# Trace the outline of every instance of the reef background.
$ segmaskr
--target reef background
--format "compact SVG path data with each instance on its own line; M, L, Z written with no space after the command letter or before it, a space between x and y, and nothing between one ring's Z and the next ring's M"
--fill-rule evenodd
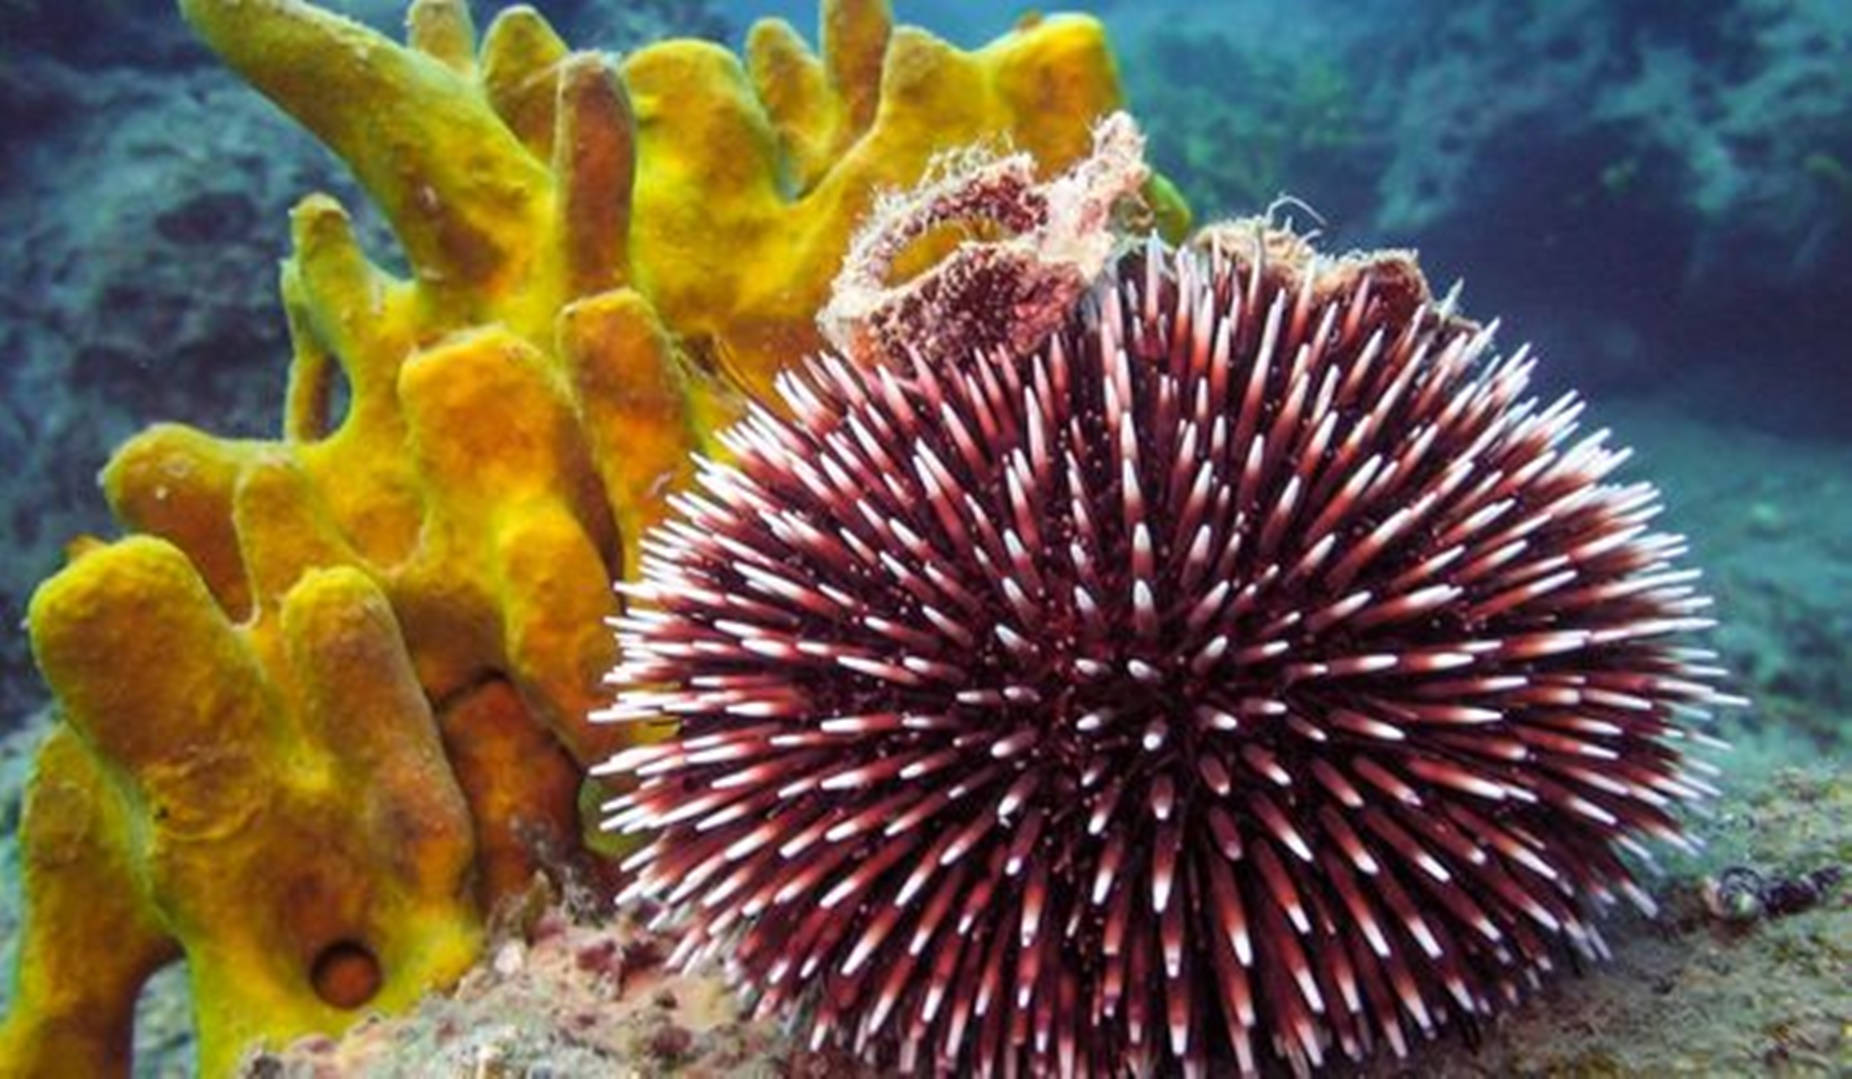
M1656 1074L1674 1067L1829 1074L1852 1065L1852 913L1842 884L1812 910L1776 921L1718 918L1700 892L1736 865L1776 878L1852 864L1852 436L1852 6L1840 0L1711 0L1707 3L1259 0L1232 5L1122 0L1077 5L1105 19L1154 159L1206 219L1280 206L1302 226L1322 226L1326 247L1414 246L1437 283L1464 275L1466 310L1503 316L1503 344L1535 343L1545 392L1576 385L1593 400L1593 417L1639 451L1631 474L1659 482L1719 605L1715 643L1756 706L1730 724L1729 797L1698 830L1714 840L1704 859L1667 862L1672 928L1615 927L1618 963L1556 985L1473 1052L1449 1050L1448 1074L1500 1074L1565 1067L1589 1074ZM329 190L359 214L368 249L389 258L391 240L334 160L193 42L168 4L136 0L0 0L0 462L0 515L8 557L0 565L0 732L14 731L0 762L0 942L10 938L18 791L44 696L19 628L29 590L57 566L67 539L109 528L94 476L112 446L149 422L175 418L234 435L274 429L287 351L273 268L287 248L287 207L307 190ZM621 50L664 35L701 35L735 45L751 17L782 13L808 35L816 12L808 0L538 0L570 40ZM896 16L972 46L1007 28L1014 9L959 0L894 2ZM387 28L400 19L399 0L327 0L327 5ZM153 991L148 1037L177 1026L184 1006Z

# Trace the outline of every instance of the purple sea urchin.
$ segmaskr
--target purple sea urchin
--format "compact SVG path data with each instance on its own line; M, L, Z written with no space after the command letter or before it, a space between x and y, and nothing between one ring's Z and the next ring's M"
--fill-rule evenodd
M1291 233L1254 220L1215 228L1183 251L1154 243L1118 258L1031 355L995 349L861 366L826 354L780 384L789 418L759 408L722 438L735 462L702 464L701 487L651 539L620 635L626 658L612 720L678 717L679 737L623 753L606 770L639 777L607 825L661 833L629 866L689 924L681 956L723 953L766 1011L800 1006L815 1042L837 1041L902 1070L1114 1074L1129 1069L1255 1072L1275 1057L1300 1072L1371 1051L1511 1000L1564 949L1602 951L1586 909L1620 891L1647 905L1616 852L1642 833L1678 840L1672 805L1705 789L1676 749L1683 721L1722 701L1707 654L1670 643L1703 623L1679 537L1650 531L1658 500L1651 485L1608 482L1627 455L1598 434L1574 440L1579 404L1525 398L1531 359L1490 356L1492 334L1433 301L1411 257L1398 253L1323 259Z

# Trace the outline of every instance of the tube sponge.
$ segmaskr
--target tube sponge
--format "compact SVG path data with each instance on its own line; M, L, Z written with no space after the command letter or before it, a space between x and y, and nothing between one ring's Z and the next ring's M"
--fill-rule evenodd
M585 861L577 810L584 765L651 731L589 725L614 646L601 621L618 610L610 585L635 569L638 539L690 477L690 455L821 341L815 322L855 226L882 190L912 185L941 151L975 141L1014 143L1052 173L1086 151L1091 123L1118 104L1117 78L1098 23L1078 17L1044 19L971 53L893 23L880 0L825 0L820 54L778 21L751 30L744 62L711 43L659 42L623 58L571 50L532 8L509 7L478 38L463 0L414 0L403 45L300 0L180 0L182 13L227 63L345 160L394 228L410 272L397 276L367 258L342 207L318 194L298 204L280 283L293 349L279 438L235 441L171 423L153 426L122 445L102 474L104 493L131 538L91 548L38 591L29 614L34 645L64 719L39 756L22 826L27 907L16 996L0 1035L0 1072L125 1073L134 996L149 971L184 954L194 990L203 1074L225 1074L249 1045L341 1029L369 1009L396 1009L458 976L478 953L485 911L530 880L544 853ZM1174 238L1188 216L1165 183L1153 179L1144 196Z
M126 1067L128 1016L140 980L183 946L194 990L203 1071L223 1074L253 1037L287 1038L336 1026L356 1003L396 1010L467 969L481 945L481 915L470 886L474 849L471 819L387 599L366 575L347 567L312 570L280 597L275 616L242 627L229 621L181 550L157 538L137 537L92 550L38 590L29 611L35 655L59 700L63 723L38 759L23 826L29 916L13 1016L39 1015L38 1023L8 1022L0 1048L9 1064L87 1061L86 1075Z

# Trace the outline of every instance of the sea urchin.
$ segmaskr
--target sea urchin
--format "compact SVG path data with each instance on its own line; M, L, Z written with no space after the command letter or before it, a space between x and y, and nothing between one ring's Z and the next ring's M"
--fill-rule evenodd
M789 417L758 408L722 438L734 462L703 464L701 486L652 537L619 634L626 658L611 719L679 718L678 737L625 752L606 770L639 777L607 824L660 835L631 862L640 885L689 921L682 955L723 954L765 1011L802 1008L810 1035L908 1070L1087 1074L1315 1067L1493 1010L1568 950L1601 951L1588 911L1618 891L1646 904L1616 852L1640 832L1678 840L1671 805L1704 790L1677 749L1682 723L1723 701L1707 654L1671 642L1703 624L1679 537L1652 531L1656 490L1608 480L1627 454L1577 430L1578 403L1527 399L1528 357L1490 355L1493 333L1453 314L1402 252L1324 259L1288 231L1253 220L1212 229L1181 251L1155 242L1118 257L1040 348L861 366L826 354L780 384Z

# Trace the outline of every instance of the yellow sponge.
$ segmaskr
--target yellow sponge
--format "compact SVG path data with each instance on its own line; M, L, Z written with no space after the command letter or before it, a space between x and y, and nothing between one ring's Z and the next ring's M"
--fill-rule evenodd
M64 723L41 750L22 825L28 917L12 1018L0 1034L0 1062L31 1074L104 1074L125 1069L134 999L142 978L183 948L193 986L203 1072L224 1075L253 1038L284 1039L341 1026L358 1006L399 1009L466 970L481 945L481 913L472 889L472 821L387 600L365 575L347 567L311 571L280 597L277 609L242 627L228 620L182 552L164 541L140 536L89 552L36 592L30 611L35 654L59 700Z
M815 323L852 231L882 189L912 185L939 153L976 141L1025 147L1051 173L1087 151L1090 125L1120 100L1100 25L1079 16L1036 21L973 53L893 23L881 0L825 0L820 55L778 21L752 28L744 62L710 43L664 41L623 58L570 50L530 7L504 10L478 42L464 0L415 0L405 46L300 0L180 0L183 13L224 60L344 159L393 225L410 273L394 276L362 252L344 209L323 195L301 201L280 283L294 351L279 438L226 440L183 426L158 424L123 445L102 475L107 500L133 537L92 549L41 588L30 609L32 639L64 720L40 754L22 826L27 907L14 1002L0 1033L0 1074L124 1074L135 993L151 970L180 955L189 963L205 1075L225 1074L248 1045L340 1030L371 1008L396 1009L458 976L477 954L485 910L551 860L583 858L578 808L583 766L640 732L587 723L614 648L601 620L616 612L610 585L636 564L635 542L689 475L689 453L821 342ZM1147 199L1174 237L1187 217L1167 186L1154 180Z

